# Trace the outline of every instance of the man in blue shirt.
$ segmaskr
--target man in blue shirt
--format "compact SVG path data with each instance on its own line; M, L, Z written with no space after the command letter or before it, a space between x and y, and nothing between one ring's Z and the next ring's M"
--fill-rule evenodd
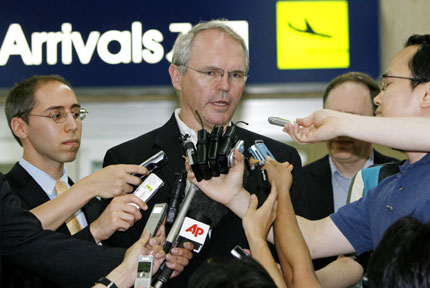
M400 172L383 180L377 187L369 191L366 197L349 205L343 207L329 217L316 221L311 221L298 217L299 224L313 258L348 253L355 251L359 253L374 249L381 239L386 229L394 222L403 216L410 215L422 221L430 221L430 210L427 208L430 200L427 190L430 184L430 164L429 166L430 156L425 152L406 151L408 159L400 168ZM376 111L376 116L390 117L406 117L411 116L430 117L430 35L414 35L409 38L403 50L394 58L386 72L382 75L380 83L382 92L375 98L374 102L378 107ZM317 128L317 124L311 123Z

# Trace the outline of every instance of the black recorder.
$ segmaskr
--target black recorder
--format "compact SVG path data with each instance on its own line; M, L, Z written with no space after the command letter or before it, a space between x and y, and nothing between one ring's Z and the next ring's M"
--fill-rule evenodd
M232 256L240 260L244 259L245 258L250 256L250 254L243 249L240 245L236 245L230 252Z
M167 163L168 159L167 154L162 150L160 150L160 151L149 158L140 164L140 166L142 166L148 169L149 173L150 173L154 170L161 167L165 164Z
M142 166L148 169L149 173L150 173L154 170L159 168L166 164L168 160L167 154L162 150L161 150L143 162L138 165ZM147 177L148 176L144 174L139 177L143 179ZM138 175L135 173L130 174L134 176Z

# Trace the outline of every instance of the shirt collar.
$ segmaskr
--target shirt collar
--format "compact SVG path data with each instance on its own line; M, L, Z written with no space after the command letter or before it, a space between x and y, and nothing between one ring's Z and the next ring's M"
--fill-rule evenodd
M337 167L332 159L331 155L329 153L329 163L332 177L337 174L338 175L340 175L344 177L341 172L337 169ZM374 151L372 148L371 153L368 159L364 164L362 168L366 168L374 164Z
M195 146L197 142L197 135L195 131L187 126L180 118L179 115L181 111L181 108L177 108L176 110L175 108L175 116L181 135L183 136L187 134L190 135L190 138L192 142L193 142Z
M189 127L180 119L179 115L181 111L181 108L176 108L174 113L181 135L183 136L187 134L190 135L190 138L192 142L193 142L195 146L197 142L197 135L195 131ZM231 120L228 126L232 125L232 124Z
M411 165L409 160L406 160L399 168L401 173L404 173L405 170L411 166L418 165L424 165L429 163L430 161L430 153L427 153L425 156L418 161L412 164Z
M30 175L38 184L48 195L49 196L54 192L54 188L56 183L56 179L53 179L51 176L22 158L22 159L19 160L19 163ZM66 168L63 169L63 174L60 180L64 181L67 185L69 188L67 172Z

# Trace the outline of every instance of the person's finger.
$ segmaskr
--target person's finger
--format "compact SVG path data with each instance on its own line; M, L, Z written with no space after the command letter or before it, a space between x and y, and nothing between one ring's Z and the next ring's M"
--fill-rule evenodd
M147 210L148 208L147 204L141 199L135 195L133 194L129 194L122 196L123 198L123 202L126 203L133 203L137 205L143 210Z
M132 164L122 164L122 166L125 171L126 172L131 174L132 173L140 175L146 175L149 173L148 169L143 166Z
M170 250L169 254L176 256L179 256L190 260L191 258L192 260L193 255L191 251L185 248L179 248L175 247Z
M257 208L258 204L258 200L256 195L255 194L251 194L250 197L249 202L248 211L255 211Z

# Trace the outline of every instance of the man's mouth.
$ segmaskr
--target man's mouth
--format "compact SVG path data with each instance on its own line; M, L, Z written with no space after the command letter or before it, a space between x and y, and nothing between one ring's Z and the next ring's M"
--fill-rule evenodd
M216 102L211 102L213 105L221 107L224 107L229 105L229 103L225 101L214 101Z
M79 141L76 139L69 139L71 140L67 140L62 143L65 145L72 146L79 145Z

